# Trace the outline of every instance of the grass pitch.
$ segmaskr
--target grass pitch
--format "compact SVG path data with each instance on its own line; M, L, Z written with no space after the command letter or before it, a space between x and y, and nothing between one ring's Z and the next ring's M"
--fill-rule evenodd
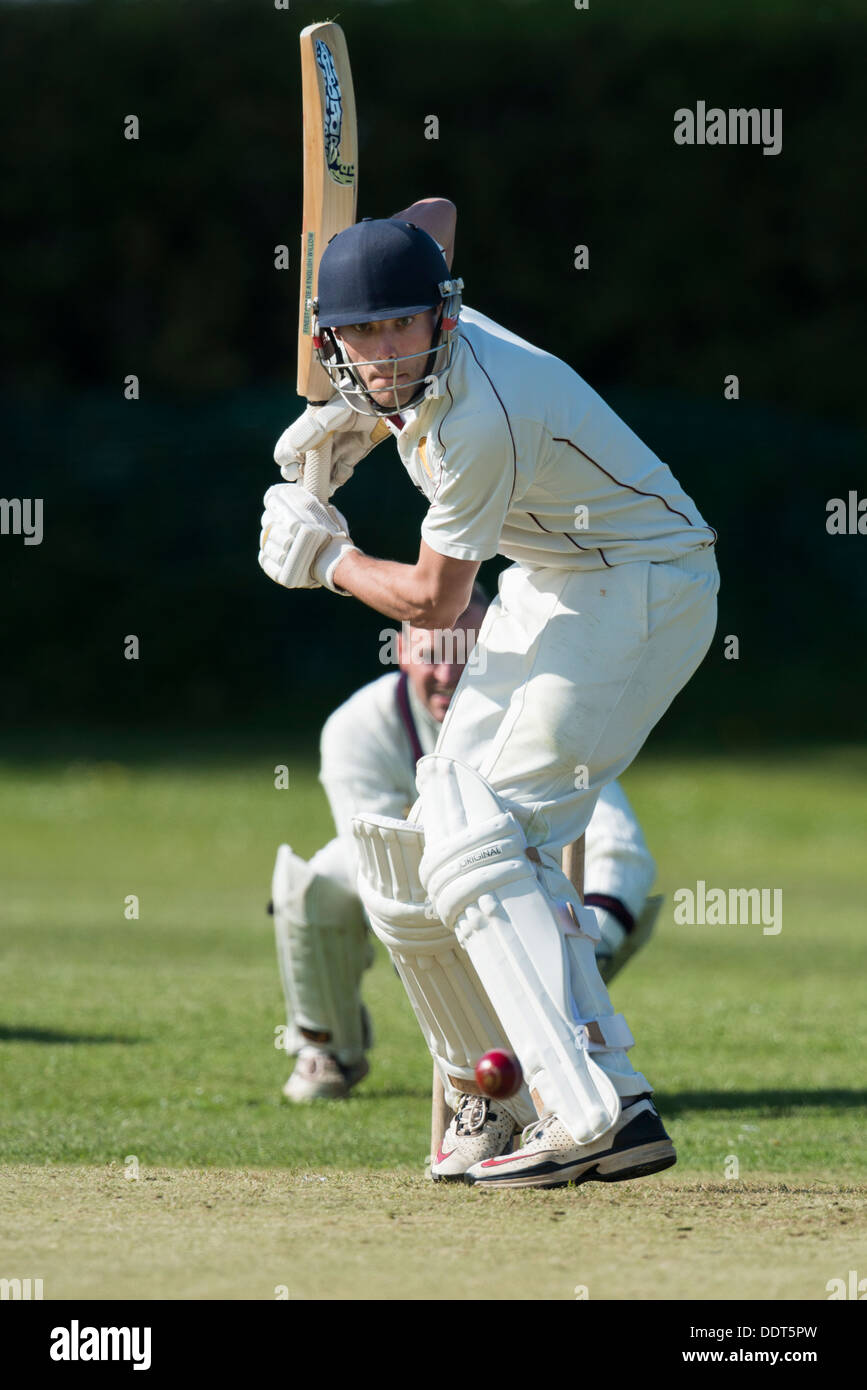
M419 1175L340 1169L153 1169L128 1182L120 1163L102 1168L54 1167L7 1169L0 1185L0 1220L16 1232L4 1244L4 1265L44 1278L45 1298L109 1298L562 1300L647 1299L825 1299L827 1281L864 1267L865 1187L817 1184L795 1187L773 1180L684 1182L665 1175L654 1182L586 1185L577 1190L483 1193L461 1186L434 1185Z
M424 1176L429 1117L429 1062L401 988L382 952L365 982L377 1034L371 1074L349 1101L295 1109L279 1098L291 1062L273 1045L283 1010L266 903L274 851L281 838L308 855L333 832L313 765L293 760L289 790L274 788L274 756L203 765L125 759L5 766L0 797L4 892L0 1026L4 1076L0 1112L0 1276L44 1277L46 1297L433 1298L609 1298L826 1298L827 1280L867 1269L864 1121L863 926L866 752L822 750L790 760L642 760L625 781L658 862L667 902L656 938L611 990L639 1040L633 1059L650 1077L680 1157L676 1169L643 1182L560 1191L489 1194L431 1185ZM701 880L710 886L782 889L782 931L765 936L761 925L675 925L670 895Z

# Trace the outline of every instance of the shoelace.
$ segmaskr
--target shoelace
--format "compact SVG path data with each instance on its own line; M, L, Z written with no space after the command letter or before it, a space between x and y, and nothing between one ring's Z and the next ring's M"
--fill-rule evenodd
M521 1137L521 1147L537 1137L541 1137L546 1126L551 1120L557 1118L555 1112L549 1112L524 1128ZM641 1101L651 1101L651 1113L658 1118L658 1114L649 1095L641 1094L624 1100L622 1108L624 1110Z
M520 1147L524 1147L528 1142L537 1137L541 1137L547 1123L556 1117L552 1111L533 1121L522 1130Z
M456 1117L456 1135L469 1135L481 1129L487 1120L490 1101L486 1098L468 1095L464 1097ZM490 1118L496 1118L493 1114Z

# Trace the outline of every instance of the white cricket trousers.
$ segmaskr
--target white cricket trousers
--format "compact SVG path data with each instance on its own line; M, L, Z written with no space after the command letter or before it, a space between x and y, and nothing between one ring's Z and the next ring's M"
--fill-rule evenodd
M522 825L529 843L552 857L585 831L601 788L622 774L638 753L652 729L703 660L715 631L719 577L713 548L705 548L670 562L632 562L595 570L531 569L516 563L500 575L498 598L491 605L442 727L436 750L464 761L484 776Z

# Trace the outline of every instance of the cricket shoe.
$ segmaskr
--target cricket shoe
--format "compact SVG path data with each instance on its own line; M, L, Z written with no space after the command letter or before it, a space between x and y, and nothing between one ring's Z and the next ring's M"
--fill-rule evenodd
M292 1075L283 1087L283 1094L292 1102L305 1102L320 1099L338 1099L346 1097L352 1088L369 1073L369 1064L364 1057L352 1064L342 1065L334 1055L319 1047L307 1045L301 1048Z
M464 1095L456 1112L444 1136L438 1152L432 1159L430 1173L433 1180L462 1180L467 1170L473 1165L480 1166L484 1161L506 1152L518 1127L512 1116L506 1112L501 1103L476 1095Z
M559 1187L591 1180L613 1182L642 1177L667 1168L676 1162L676 1152L649 1095L623 1099L621 1113L614 1125L592 1144L578 1145L555 1114L548 1116L525 1128L521 1146L513 1153L490 1157L473 1165L465 1174L465 1181L480 1188Z

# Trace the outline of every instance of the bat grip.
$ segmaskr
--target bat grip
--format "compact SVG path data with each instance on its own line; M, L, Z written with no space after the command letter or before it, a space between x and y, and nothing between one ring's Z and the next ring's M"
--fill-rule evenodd
M331 439L326 439L320 449L306 451L303 474L303 484L305 488L321 501L326 502L329 496L331 468Z

